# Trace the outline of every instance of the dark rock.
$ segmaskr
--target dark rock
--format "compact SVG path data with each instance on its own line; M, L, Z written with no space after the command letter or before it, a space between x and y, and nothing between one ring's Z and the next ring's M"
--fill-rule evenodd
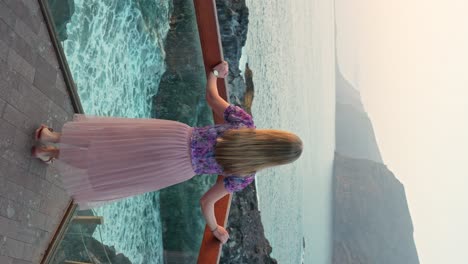
M251 108L253 103L254 95L253 73L249 67L248 63L246 63L244 77L245 77L246 89L244 96L243 103L243 107L248 113L252 115Z
M49 9L53 18L56 31L59 40L62 41L66 40L68 37L66 29L67 24L71 21L72 16L75 11L75 5L73 0L48 0Z
M342 75L337 65L336 76L336 103L336 150L334 164L332 195L333 199L333 231L332 264L350 263L411 264L419 263L417 252L413 236L413 227L404 188L394 175L383 163L373 130L372 124L362 104L360 94Z
M239 69L239 61L242 55L242 49L246 42L248 29L248 22L249 10L245 3L245 0L238 0L234 1L230 0L216 0L218 18L222 43L223 49L224 59L228 62L230 67L227 81L230 88L229 92L230 102L237 105L242 105L244 94L246 90L246 86Z
M220 263L254 263L273 264L278 262L270 256L272 248L264 235L264 230L261 221L261 217L256 196L256 190L255 183L252 183L242 191L233 195L228 221L228 231L230 235L230 240L223 247Z
M172 120L177 120L188 124L192 126L200 126L212 123L211 111L205 102L205 90L206 78L196 21L193 4L193 1L187 0L173 0L173 11L170 20L170 29L166 37L164 46L166 55L166 70L161 79L157 94L153 99L153 117ZM192 117L196 114L196 118ZM179 111L172 111L176 109Z
M363 106L359 92L346 80L337 66L336 77L336 151L343 155L355 158L361 158L371 160L378 162L382 162L380 151L378 147L374 133L373 126L370 119Z
M410 264L415 264L419 263L417 252L413 236L413 227L405 193L404 187L387 167L381 163L363 159L353 159L336 153L334 162L333 193L333 259L332 263L337 264L349 263Z

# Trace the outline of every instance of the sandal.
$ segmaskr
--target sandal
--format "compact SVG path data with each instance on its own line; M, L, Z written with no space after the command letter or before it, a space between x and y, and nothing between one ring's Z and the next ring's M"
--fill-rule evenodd
M41 141L41 138L42 130L46 128L47 129L51 132L54 132L54 130L46 125L42 124L38 129L37 128L34 134L34 139L37 141Z
M31 149L31 156L35 157L39 159L45 163L47 164L51 164L54 162L55 158L55 157L52 156L48 158L45 158L39 155L42 153L46 152L48 151L44 150L48 148L44 147L39 147L33 146Z

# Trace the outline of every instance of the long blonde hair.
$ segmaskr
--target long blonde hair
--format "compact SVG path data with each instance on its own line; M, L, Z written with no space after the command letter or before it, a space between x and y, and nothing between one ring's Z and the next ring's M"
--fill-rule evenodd
M301 139L295 134L285 131L269 129L256 129L243 128L239 129L234 129L226 131L222 136L217 139L215 150L215 159L222 167L225 173L228 174L243 176L251 174L268 167L286 164L294 161L300 157L303 148Z

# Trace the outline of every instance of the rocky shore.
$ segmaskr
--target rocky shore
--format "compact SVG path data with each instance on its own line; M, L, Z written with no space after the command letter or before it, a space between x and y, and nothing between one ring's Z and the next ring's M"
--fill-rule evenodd
M242 49L245 45L247 39L249 11L244 0L238 0L234 1L230 0L217 0L216 5L224 57L230 66L228 78L227 79L229 92L230 102L237 105L242 105L245 92L246 92L246 84L239 68L239 62L242 55Z
M384 164L364 159L357 159L341 155L336 152L334 164L333 191L333 264L354 263L369 263L398 264L402 263L415 264L419 263L417 252L413 236L414 231L404 187L389 169Z
M271 257L272 248L269 242L264 235L264 229L261 221L261 217L257 202L255 185L251 184L245 188L242 192L233 195L228 221L228 227L227 229L230 234L230 239L223 247L220 263L251 263L274 264L279 263Z
M419 260L413 236L414 231L404 187L382 161L380 151L374 133L373 126L363 106L359 92L344 78L337 64L336 69L336 149L334 162L332 195L333 199L333 237L332 264L354 263L411 264L418 264Z

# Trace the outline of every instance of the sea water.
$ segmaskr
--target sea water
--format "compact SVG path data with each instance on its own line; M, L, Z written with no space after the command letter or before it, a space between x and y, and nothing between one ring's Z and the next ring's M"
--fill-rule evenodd
M254 73L255 96L252 110L257 127L289 130L295 132L302 138L304 145L303 155L296 163L260 172L256 180L262 220L266 235L273 248L272 256L280 263L316 263L320 264L330 263L330 217L332 168L335 142L335 82L334 19L333 1L319 0L259 1L255 0L247 0L249 11L249 32L243 54L243 62L248 62Z
M328 263L330 219L329 215L331 176L334 145L334 60L333 15L332 1L320 0L261 1L247 0L250 13L249 31L243 61L248 62L254 73L255 95L253 106L253 115L258 127L290 130L300 135L304 142L304 154L295 164L267 170L258 174L257 183L261 212L266 235L273 247L273 256L281 263L300 263L305 256L305 263ZM70 68L86 113L106 116L151 117L151 98L158 92L159 81L165 69L164 38L169 28L171 1L141 0L104 1L100 0L75 0L75 12L67 29L69 37L63 44ZM119 201L96 209L96 214L104 216L105 222L94 235L98 239L122 252L134 263L163 263L162 227L159 208L159 191ZM303 237L305 241L305 252L303 248Z

